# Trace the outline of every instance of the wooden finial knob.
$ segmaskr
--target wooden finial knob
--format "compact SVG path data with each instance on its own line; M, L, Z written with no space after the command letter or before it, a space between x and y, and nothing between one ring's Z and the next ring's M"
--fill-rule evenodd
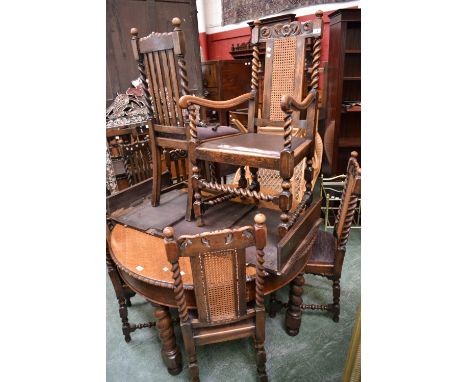
M255 215L254 220L256 224L260 225L264 224L266 220L266 216L264 214L260 213L259 213Z
M353 151L352 150L351 155L353 158L357 158L358 156L358 152L357 151Z
M193 166L195 167L192 167L192 171L194 174L198 174L199 172L199 168L197 166Z
M174 235L174 229L171 227L166 227L165 229L164 227L163 233L164 237L170 239L168 238L172 238Z
M174 17L172 20L172 24L175 28L179 28L181 24L181 19L177 17Z
M258 27L261 25L261 21L258 19L257 18L254 22L254 24L257 28Z
M315 14L316 17L322 18L323 14L323 11L319 10L317 10Z
M137 37L138 35L138 29L136 28L131 28L130 32L132 36Z

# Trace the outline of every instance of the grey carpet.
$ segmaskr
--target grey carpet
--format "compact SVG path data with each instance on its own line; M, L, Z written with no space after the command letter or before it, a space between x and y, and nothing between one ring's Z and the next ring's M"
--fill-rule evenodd
M360 300L360 229L352 229L345 259L341 284L341 309L340 322L336 324L326 312L308 310L304 312L300 332L296 337L289 337L284 330L284 310L273 319L267 316L266 333L267 370L270 381L341 381L355 317ZM173 377L168 374L160 356L161 343L155 328L141 329L131 334L133 340L127 344L122 335L117 301L109 278L106 275L107 321L106 331L107 339L107 382L130 382L189 381L185 351L183 345L180 330L176 328L177 340L182 353L184 370L177 376ZM255 355L252 341L247 339L198 347L197 352L201 380L205 382L256 381ZM331 282L321 277L306 275L303 295L304 303L332 303ZM133 306L129 308L129 320L134 323L154 321L153 307L138 295L131 299ZM283 301L287 301L289 288L285 287L277 293ZM175 316L176 310L170 312Z

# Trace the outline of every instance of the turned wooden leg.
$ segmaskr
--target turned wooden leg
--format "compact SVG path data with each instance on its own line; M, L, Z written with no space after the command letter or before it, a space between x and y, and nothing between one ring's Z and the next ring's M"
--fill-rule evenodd
M198 382L200 381L199 376L199 369L197 361L196 355L192 355L190 356L189 357L189 371L191 378L192 382Z
M268 381L268 378L266 372L266 353L264 347L264 343L259 341L255 341L256 359L257 371L259 378L260 381L264 382Z
M204 226L204 224L202 214L202 210L201 191L200 191L198 182L199 178L199 167L197 166L193 166L192 170L193 174L192 179L192 185L194 194L194 198L195 200L193 204L194 214L196 219L196 223L198 227Z
M137 294L131 290L127 285L123 285L123 289L125 298L126 304L127 307L131 307L132 305L130 298L135 296Z
M210 182L217 182L217 177L215 165L213 162L209 162L209 166Z
M193 175L192 166L188 165L188 180L187 185L188 183L187 198L187 202L185 220L187 221L191 221L194 215L193 205L194 203L194 198L193 181L192 179Z
M241 166L240 169L240 177L238 182L238 186L241 188L245 188L247 187L247 183L246 174L245 166Z
M118 272L114 263L107 249L106 258L106 263L109 276L113 285L119 306L119 313L122 323L122 331L126 342L131 342L130 332L132 331L128 319L128 314L123 287L123 283Z
M162 156L161 150L159 146L155 146L154 150L153 161L153 178L152 201L152 206L155 207L159 205L161 192L161 180L162 176L161 163L161 154Z
M312 159L312 155L310 152L307 156L306 160L306 164L304 172L305 185L306 189L303 198L307 197L308 198L307 205L310 205L312 201L313 193L312 186L313 174Z
M249 188L250 191L255 191L259 192L260 190L260 183L258 182L258 178L257 171L258 173L258 168L250 167L251 178L251 182Z
M170 375L177 375L182 371L181 354L176 342L173 326L172 319L170 315L169 308L164 306L157 306L154 315L157 320L157 326L162 344L161 355Z
M300 273L290 284L290 288L288 308L286 314L286 331L290 336L294 336L298 334L300 329L302 313L301 309L303 288L302 287L305 281L304 278L303 273Z
M338 322L339 322L340 308L340 279L336 279L334 280L333 281L333 321Z
M276 292L274 292L270 295L269 312L269 316L272 318L276 317L276 314L282 310L283 304L281 301L276 298Z
M280 239L285 236L288 230L289 217L288 213L292 205L292 193L290 192L291 184L289 180L284 178L281 186L283 190L279 197L279 207L283 213L280 216L281 222L278 227L278 234Z

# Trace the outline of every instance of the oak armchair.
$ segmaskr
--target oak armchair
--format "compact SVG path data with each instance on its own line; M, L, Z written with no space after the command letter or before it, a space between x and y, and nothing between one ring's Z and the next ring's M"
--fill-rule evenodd
M322 28L322 11L317 11L315 21L297 22L260 27L260 21L256 21L252 33L253 52L252 67L251 92L227 101L210 101L188 95L181 97L178 105L189 110L190 141L189 150L189 159L193 167L192 189L194 201L193 205L198 227L203 225L203 214L207 208L236 196L246 197L272 202L278 205L281 211L281 222L278 228L279 236L283 237L293 225L302 211L309 206L312 200L312 190L311 183L313 176L312 164L315 146L316 123L318 111L318 71L320 59ZM201 142L197 134L193 105L200 105L220 110L233 108L249 100L247 133L236 136L219 138L206 142ZM241 172L237 188L202 179L199 165L202 160L220 163L228 163L240 166ZM289 213L292 206L291 179L294 173L294 168L306 157L306 167L304 173L306 188L302 199L293 213ZM282 179L282 191L278 194L267 194L261 191L261 180L257 175L258 168L278 170ZM259 52L259 42L266 42L266 47L262 118L256 118L258 83L258 75L260 67ZM258 134L256 129L261 126L283 127L282 135ZM209 204L204 202L201 190L213 190L223 192L215 201L211 200ZM312 54L311 67L307 67L306 52L308 46ZM249 185L245 175L245 166L249 166L251 174L251 181ZM311 88L304 100L301 96L306 85ZM302 134L293 135L294 129L302 129ZM310 71L310 83L306 84L306 76ZM300 119L301 114L306 114L305 119Z

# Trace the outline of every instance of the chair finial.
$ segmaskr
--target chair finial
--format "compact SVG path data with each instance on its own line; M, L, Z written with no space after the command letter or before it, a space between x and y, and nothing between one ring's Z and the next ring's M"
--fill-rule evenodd
M264 214L260 213L259 213L255 215L254 220L256 224L260 225L264 224L266 220L266 216Z
M181 19L178 17L174 17L172 20L172 25L173 25L175 29L179 29L181 24Z
M163 234L166 239L169 239L173 237L174 235L174 229L171 227L166 227L165 229L164 227Z
M130 32L132 36L137 37L139 32L138 33L138 29L134 27L135 28L131 28Z
M322 18L323 14L323 11L319 10L317 10L315 14L316 17L321 18Z

